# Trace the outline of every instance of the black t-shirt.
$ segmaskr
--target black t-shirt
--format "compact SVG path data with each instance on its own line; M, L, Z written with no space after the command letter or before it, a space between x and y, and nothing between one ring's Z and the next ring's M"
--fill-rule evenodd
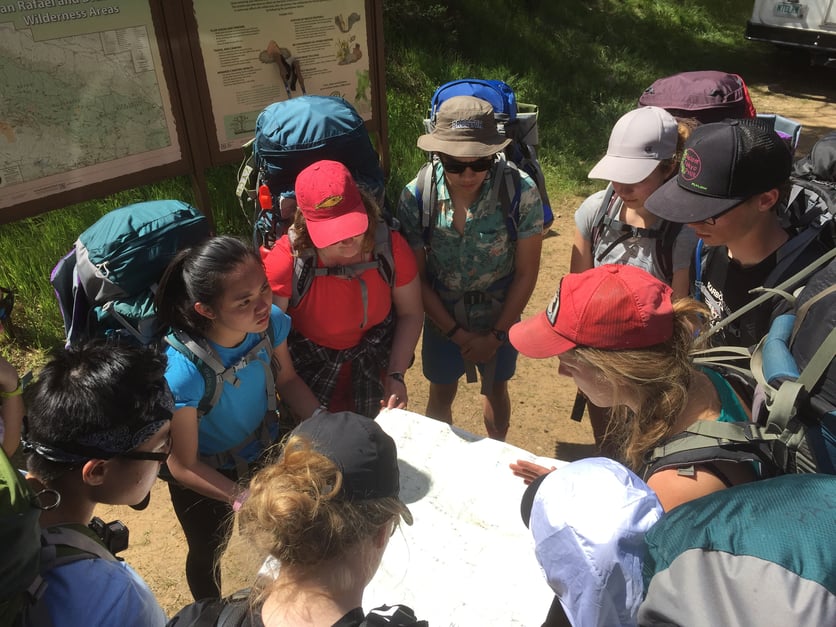
M711 323L725 318L757 297L759 293L751 294L750 290L761 286L774 287L805 268L832 247L833 228L810 230L792 237L776 251L754 266L744 267L735 260L729 258L727 247L707 247L702 259L702 282L701 297L711 310ZM771 321L775 316L793 308L785 299L775 296L727 325L717 333L712 344L751 347L758 343L768 331Z
M777 254L773 253L756 265L744 268L738 261L729 258L726 247L718 247L712 251L703 268L702 281L702 300L710 308L712 324L728 316L750 302L758 294L750 294L751 289L762 286L776 264ZM719 331L714 341L715 344L749 347L759 342L768 330L772 312L772 304L768 302L732 322Z

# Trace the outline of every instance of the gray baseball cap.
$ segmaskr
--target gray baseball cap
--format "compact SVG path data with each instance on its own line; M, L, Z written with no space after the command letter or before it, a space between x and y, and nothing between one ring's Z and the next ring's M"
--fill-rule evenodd
M601 179L626 184L638 183L648 177L662 161L673 158L676 153L678 138L678 125L676 119L663 108L648 106L630 111L621 117L612 129L606 154L589 172L588 178Z

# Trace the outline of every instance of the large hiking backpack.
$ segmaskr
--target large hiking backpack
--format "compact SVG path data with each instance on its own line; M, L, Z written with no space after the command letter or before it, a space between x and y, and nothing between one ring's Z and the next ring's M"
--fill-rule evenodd
M655 106L663 108L676 117L692 117L703 123L719 122L726 118L755 118L756 111L744 81L739 75L709 70L684 72L657 79L643 91L638 101L638 106Z
M0 447L0 541L3 547L3 559L0 563L0 625L22 627L26 626L49 627L52 623L43 599L46 586L44 577L49 570L58 566L83 559L95 558L116 560L115 556L93 539L71 528L57 527L42 530L39 521L41 511L56 506L60 501L60 496L50 489L36 494L11 462L4 451Z
M539 109L537 105L518 102L512 88L505 82L493 79L484 80L467 78L448 82L437 88L432 97L427 118L423 121L427 134L433 131L438 109L442 103L454 96L472 96L489 102L493 108L498 130L500 134L512 140L504 152L505 158L530 176L536 184L542 200L544 215L544 231L550 227L554 219L541 166L538 160L536 147L539 143L538 126ZM501 192L501 198L506 215L512 215L519 207L505 206L516 197L519 203L518 182L516 194L510 191Z
M681 433L653 449L646 457L645 477L660 469L718 460L758 462L762 476L768 477L786 473L836 473L836 367L833 362L836 354L836 248L812 265L819 269L795 297L789 292L813 272L807 267L774 290L795 303L793 312L775 317L769 332L751 354L743 347L717 347L697 351L694 362L719 370L728 376L751 380L755 388L751 423L731 423L697 421Z
M836 477L824 475L792 475L742 485L719 491L676 507L660 519L645 536L646 551L643 564L645 598L638 612L638 625L645 627L684 625L691 627L710 627L734 625L836 625L836 560L832 545L836 532Z
M613 248L628 239L638 237L652 238L656 244L654 259L658 265L667 283L671 284L673 277L673 253L675 242L684 224L663 220L660 228L646 228L636 227L623 222L618 219L622 202L616 195L612 183L607 188L596 216L591 238L592 248L596 263L600 263ZM620 233L612 243L601 252L596 254L596 250L602 237L607 230L616 231Z
M371 141L363 119L350 103L339 97L306 95L274 103L265 108L257 118L254 138L244 146L245 158L239 170L237 193L243 212L252 220L254 244L263 252L272 248L276 240L286 232L292 221L295 210L295 202L289 202L292 211L282 211L282 198L293 198L296 177L300 171L317 161L326 159L341 162L348 168L357 184L375 197L381 207L385 206L385 183L379 157Z
M148 345L160 339L163 331L158 325L154 308L154 290L166 267L179 250L197 244L209 236L208 220L196 208L177 200L156 200L129 205L111 211L81 233L72 250L55 265L50 277L64 322L67 346L87 339L104 337L115 340Z
M833 220L836 215L836 132L832 132L817 140L809 153L794 161L791 179L793 185L787 202L785 211L788 221L804 225Z

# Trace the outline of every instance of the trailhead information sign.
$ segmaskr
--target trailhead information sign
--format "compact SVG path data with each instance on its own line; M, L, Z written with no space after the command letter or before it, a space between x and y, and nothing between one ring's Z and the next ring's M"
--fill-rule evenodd
M149 3L133 0L0 0L0 209L182 160L169 92L163 76L158 39Z

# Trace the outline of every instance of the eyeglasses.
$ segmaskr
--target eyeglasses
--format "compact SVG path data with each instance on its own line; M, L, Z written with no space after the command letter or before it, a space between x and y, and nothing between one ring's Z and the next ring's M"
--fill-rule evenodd
M484 172L490 169L493 165L495 158L491 156L478 159L474 161L468 162L459 161L454 159L446 158L442 158L441 162L445 171L452 174L462 174L468 167L474 172Z
M131 451L116 454L115 457L118 458L136 460L166 462L170 454L170 451L162 452L153 452Z
M711 216L703 220L696 222L699 224L705 224L711 226L715 225L717 220L738 207L744 203L739 203L713 216Z

